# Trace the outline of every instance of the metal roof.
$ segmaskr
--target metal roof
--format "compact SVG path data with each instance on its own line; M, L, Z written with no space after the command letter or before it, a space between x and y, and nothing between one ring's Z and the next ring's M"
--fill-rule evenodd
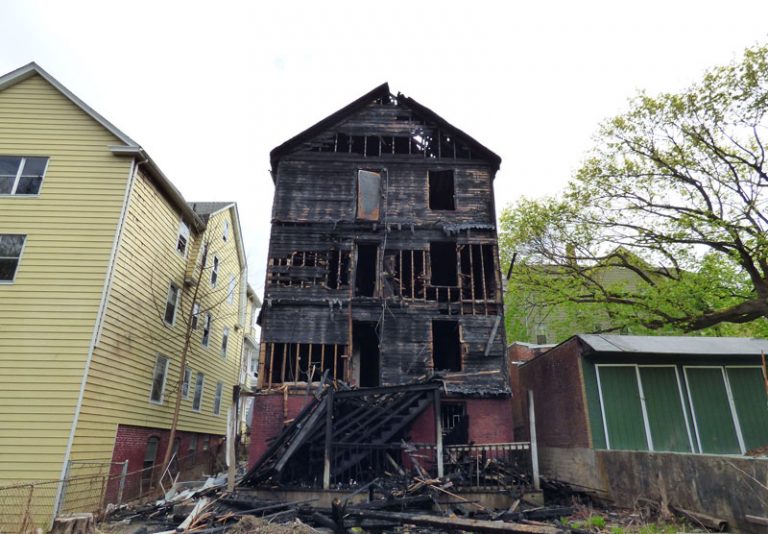
M575 336L597 353L622 353L688 355L758 355L763 351L768 352L768 340L764 339L733 337L658 336L640 336L597 334L581 334Z

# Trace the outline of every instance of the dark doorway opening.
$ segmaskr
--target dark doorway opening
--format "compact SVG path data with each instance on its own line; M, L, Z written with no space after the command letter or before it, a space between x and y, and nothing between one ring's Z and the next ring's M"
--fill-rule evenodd
M354 350L359 356L359 383L360 387L376 387L380 385L379 375L380 373L380 364L379 339L376 330L376 322L353 321L353 342Z
M461 347L459 331L459 323L456 321L441 321L437 320L432 322L433 360L433 366L436 371L444 370L451 371L461 371L462 364L461 359Z
M362 296L373 297L375 292L376 284L377 258L377 252L378 248L376 244L359 243L357 247L357 262L355 276L355 292L356 296Z
M446 445L456 445L469 443L469 435L468 431L469 425L469 418L466 412L466 403L451 403L443 403L441 406L441 417L443 433L443 443Z
M430 245L430 254L431 272L430 283L434 286L448 286L453 287L457 286L457 259L456 246L455 242L432 242Z
M455 210L454 178L454 174L453 170L445 170L443 171L428 171L429 191L429 208L432 210Z

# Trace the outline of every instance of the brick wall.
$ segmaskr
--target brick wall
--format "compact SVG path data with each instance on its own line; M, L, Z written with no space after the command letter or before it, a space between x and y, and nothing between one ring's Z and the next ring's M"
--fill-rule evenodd
M516 369L519 374L519 395L515 402L522 402L517 411L527 418L527 403L524 396L527 390L532 390L534 394L537 438L539 447L589 447L589 427L580 364L581 346L577 337L572 339L529 361Z
M297 416L312 397L305 394L284 396L279 393L254 396L253 413L250 441L248 453L248 468L252 467L255 463L268 448L268 441L280 434L284 427L284 422Z
M159 440L152 480L156 481L160 475L160 470L170 435L170 430L119 424L111 461L118 464L128 460L128 473L123 492L123 503L147 492L146 479L142 482L142 470L149 439L156 436ZM180 439L178 468L180 472L179 480L194 480L204 474L214 474L223 468L221 457L224 451L224 436L220 435L177 431L176 436ZM116 502L119 483L117 478L120 474L121 466L113 464L111 475L114 477L107 489L106 502ZM193 436L197 436L196 446L192 449Z
M469 439L471 443L479 444L514 442L513 424L511 413L511 399L503 398L501 399L460 399L466 406L466 412L469 417ZM416 443L435 443L434 409L430 404L425 410L413 423L411 429L411 440Z

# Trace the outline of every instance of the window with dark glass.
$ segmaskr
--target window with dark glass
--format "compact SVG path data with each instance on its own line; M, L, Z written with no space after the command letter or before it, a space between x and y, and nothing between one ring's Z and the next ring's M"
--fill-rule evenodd
M47 165L48 157L41 157L0 156L0 195L31 196L39 193Z
M22 234L0 234L0 282L12 282L15 278L26 236Z

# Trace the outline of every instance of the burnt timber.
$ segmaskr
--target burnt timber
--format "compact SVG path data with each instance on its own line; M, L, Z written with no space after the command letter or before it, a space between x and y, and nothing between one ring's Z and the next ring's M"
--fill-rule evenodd
M325 370L334 378L363 387L401 385L441 371L449 394L472 396L508 396L505 366L501 287L492 183L501 158L412 98L391 94L385 83L359 99L271 151L272 176L276 186L274 200L264 307L260 320L262 330L260 386L264 389L317 382Z

